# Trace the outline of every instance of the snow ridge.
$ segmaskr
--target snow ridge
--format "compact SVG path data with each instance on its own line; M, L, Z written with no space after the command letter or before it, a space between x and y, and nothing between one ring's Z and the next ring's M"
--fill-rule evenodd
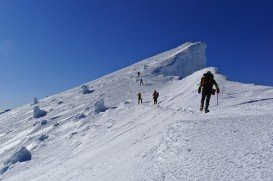
M83 181L96 180L226 180L273 180L273 136L272 132L273 124L273 88L230 81L214 67L205 68L206 62L205 52L206 44L201 42L193 43L188 42L176 48L144 60L123 69L67 91L40 100L34 104L29 104L0 114L0 167L0 180L10 180L14 181L29 180L79 180ZM210 70L219 84L221 92L219 96L219 106L216 105L216 96L212 97L210 106L211 112L207 114L199 111L200 96L197 92L201 75ZM152 94L155 89L159 92L159 105L153 105ZM12 159L21 150L28 159L15 158L16 163L10 164ZM140 91L144 104L137 105L137 95ZM37 116L32 114L37 110L36 105L44 114ZM141 78L144 84L140 85Z

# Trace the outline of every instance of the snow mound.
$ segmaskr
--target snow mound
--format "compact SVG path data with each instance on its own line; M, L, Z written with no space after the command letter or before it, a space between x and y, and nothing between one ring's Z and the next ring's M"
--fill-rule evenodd
M100 112L104 112L108 109L105 107L105 103L103 99L98 100L96 103L95 101L94 108L94 113L99 114Z
M18 162L25 162L31 160L31 154L27 149L27 148L23 146L21 149L13 154L10 159L9 159L4 163L4 167L0 170L0 175L4 174L8 169L9 169L10 165L15 164Z
M65 103L62 101L58 101L58 103L59 105Z
M34 98L34 104L38 104L38 98Z
M11 157L5 164L6 165L14 164L18 162L25 162L31 160L31 154L27 149L27 148L23 146L21 149L14 153Z
M42 120L41 125L46 125L48 123L47 120Z
M41 135L38 139L39 141L43 141L47 139L48 139L49 136L47 135Z
M54 122L53 127L59 126L61 124L58 122L56 123L55 124Z
M39 118L47 115L47 112L44 110L42 110L38 107L40 106L35 106L33 109L33 118Z
M82 119L86 117L84 113L80 113L76 115L76 119L78 120Z
M95 90L90 90L88 86L87 85L83 85L81 86L82 92L82 94L89 94L93 92Z

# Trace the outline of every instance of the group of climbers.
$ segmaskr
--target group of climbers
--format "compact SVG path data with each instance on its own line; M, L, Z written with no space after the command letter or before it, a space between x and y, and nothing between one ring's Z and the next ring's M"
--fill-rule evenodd
M155 90L154 89L153 96L154 104L157 104L158 102L159 93ZM141 93L139 93L137 94L138 100L138 104L142 103L142 97Z
M154 90L153 94L152 97L153 95L154 104L157 104L158 103L157 99L158 101L159 93L155 90ZM142 102L142 96L140 92L137 94L138 104L141 104ZM143 85L143 80L141 77L140 82L140 86ZM138 74L138 77L140 77L140 72L136 73Z
M200 112L201 110L202 112L204 108L205 113L209 113L209 109L208 109L210 101L211 95L214 95L215 93L219 94L220 90L217 82L215 81L214 76L210 71L207 71L202 77L200 83L200 85L198 89L198 93L202 95L201 98ZM155 90L154 89L153 96L154 104L157 104L158 102L159 93ZM138 104L142 103L142 97L141 93L139 93L137 94L138 100ZM140 79L140 85L143 85L143 81L144 80ZM138 77L140 76L140 72L138 72ZM215 88L217 89L213 89L213 86L217 87ZM204 102L205 104L205 110L204 107Z

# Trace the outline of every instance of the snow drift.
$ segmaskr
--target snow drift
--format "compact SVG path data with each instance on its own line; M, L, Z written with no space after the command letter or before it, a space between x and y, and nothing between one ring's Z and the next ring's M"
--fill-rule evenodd
M179 78L180 79L189 75L198 70L202 69L206 67L206 55L205 57L206 49L206 44L204 43L199 43L191 46L186 50L188 51L183 51L166 60L166 61L161 62L159 66L152 72L155 74L161 74L167 76L178 76Z

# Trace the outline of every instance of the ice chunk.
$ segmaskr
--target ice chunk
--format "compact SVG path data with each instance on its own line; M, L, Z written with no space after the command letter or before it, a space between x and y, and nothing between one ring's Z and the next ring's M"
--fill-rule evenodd
M82 94L88 94L93 92L93 90L90 90L88 86L87 85L83 85L81 86L82 92Z
M31 153L26 149L27 148L23 146L19 151L15 152L12 156L8 161L8 163L14 164L18 162L23 162L31 160Z
M42 110L38 107L40 106L35 106L33 109L33 118L39 118L47 115L47 112L44 110Z
M7 166L3 167L0 171L0 175L4 174L9 168L9 166Z
M46 125L48 123L47 120L42 120L41 125Z
M94 109L95 107L94 112L94 113L99 114L97 113L104 112L108 109L105 107L105 104L103 98L101 98L101 99L97 101L94 105Z
M58 101L58 103L59 105L65 103L62 101Z
M34 98L34 104L38 104L38 98Z
M76 115L76 119L79 119L77 120L85 118L86 116L82 113L80 113Z
M41 135L38 139L38 140L43 141L46 139L48 139L49 136L47 135Z

